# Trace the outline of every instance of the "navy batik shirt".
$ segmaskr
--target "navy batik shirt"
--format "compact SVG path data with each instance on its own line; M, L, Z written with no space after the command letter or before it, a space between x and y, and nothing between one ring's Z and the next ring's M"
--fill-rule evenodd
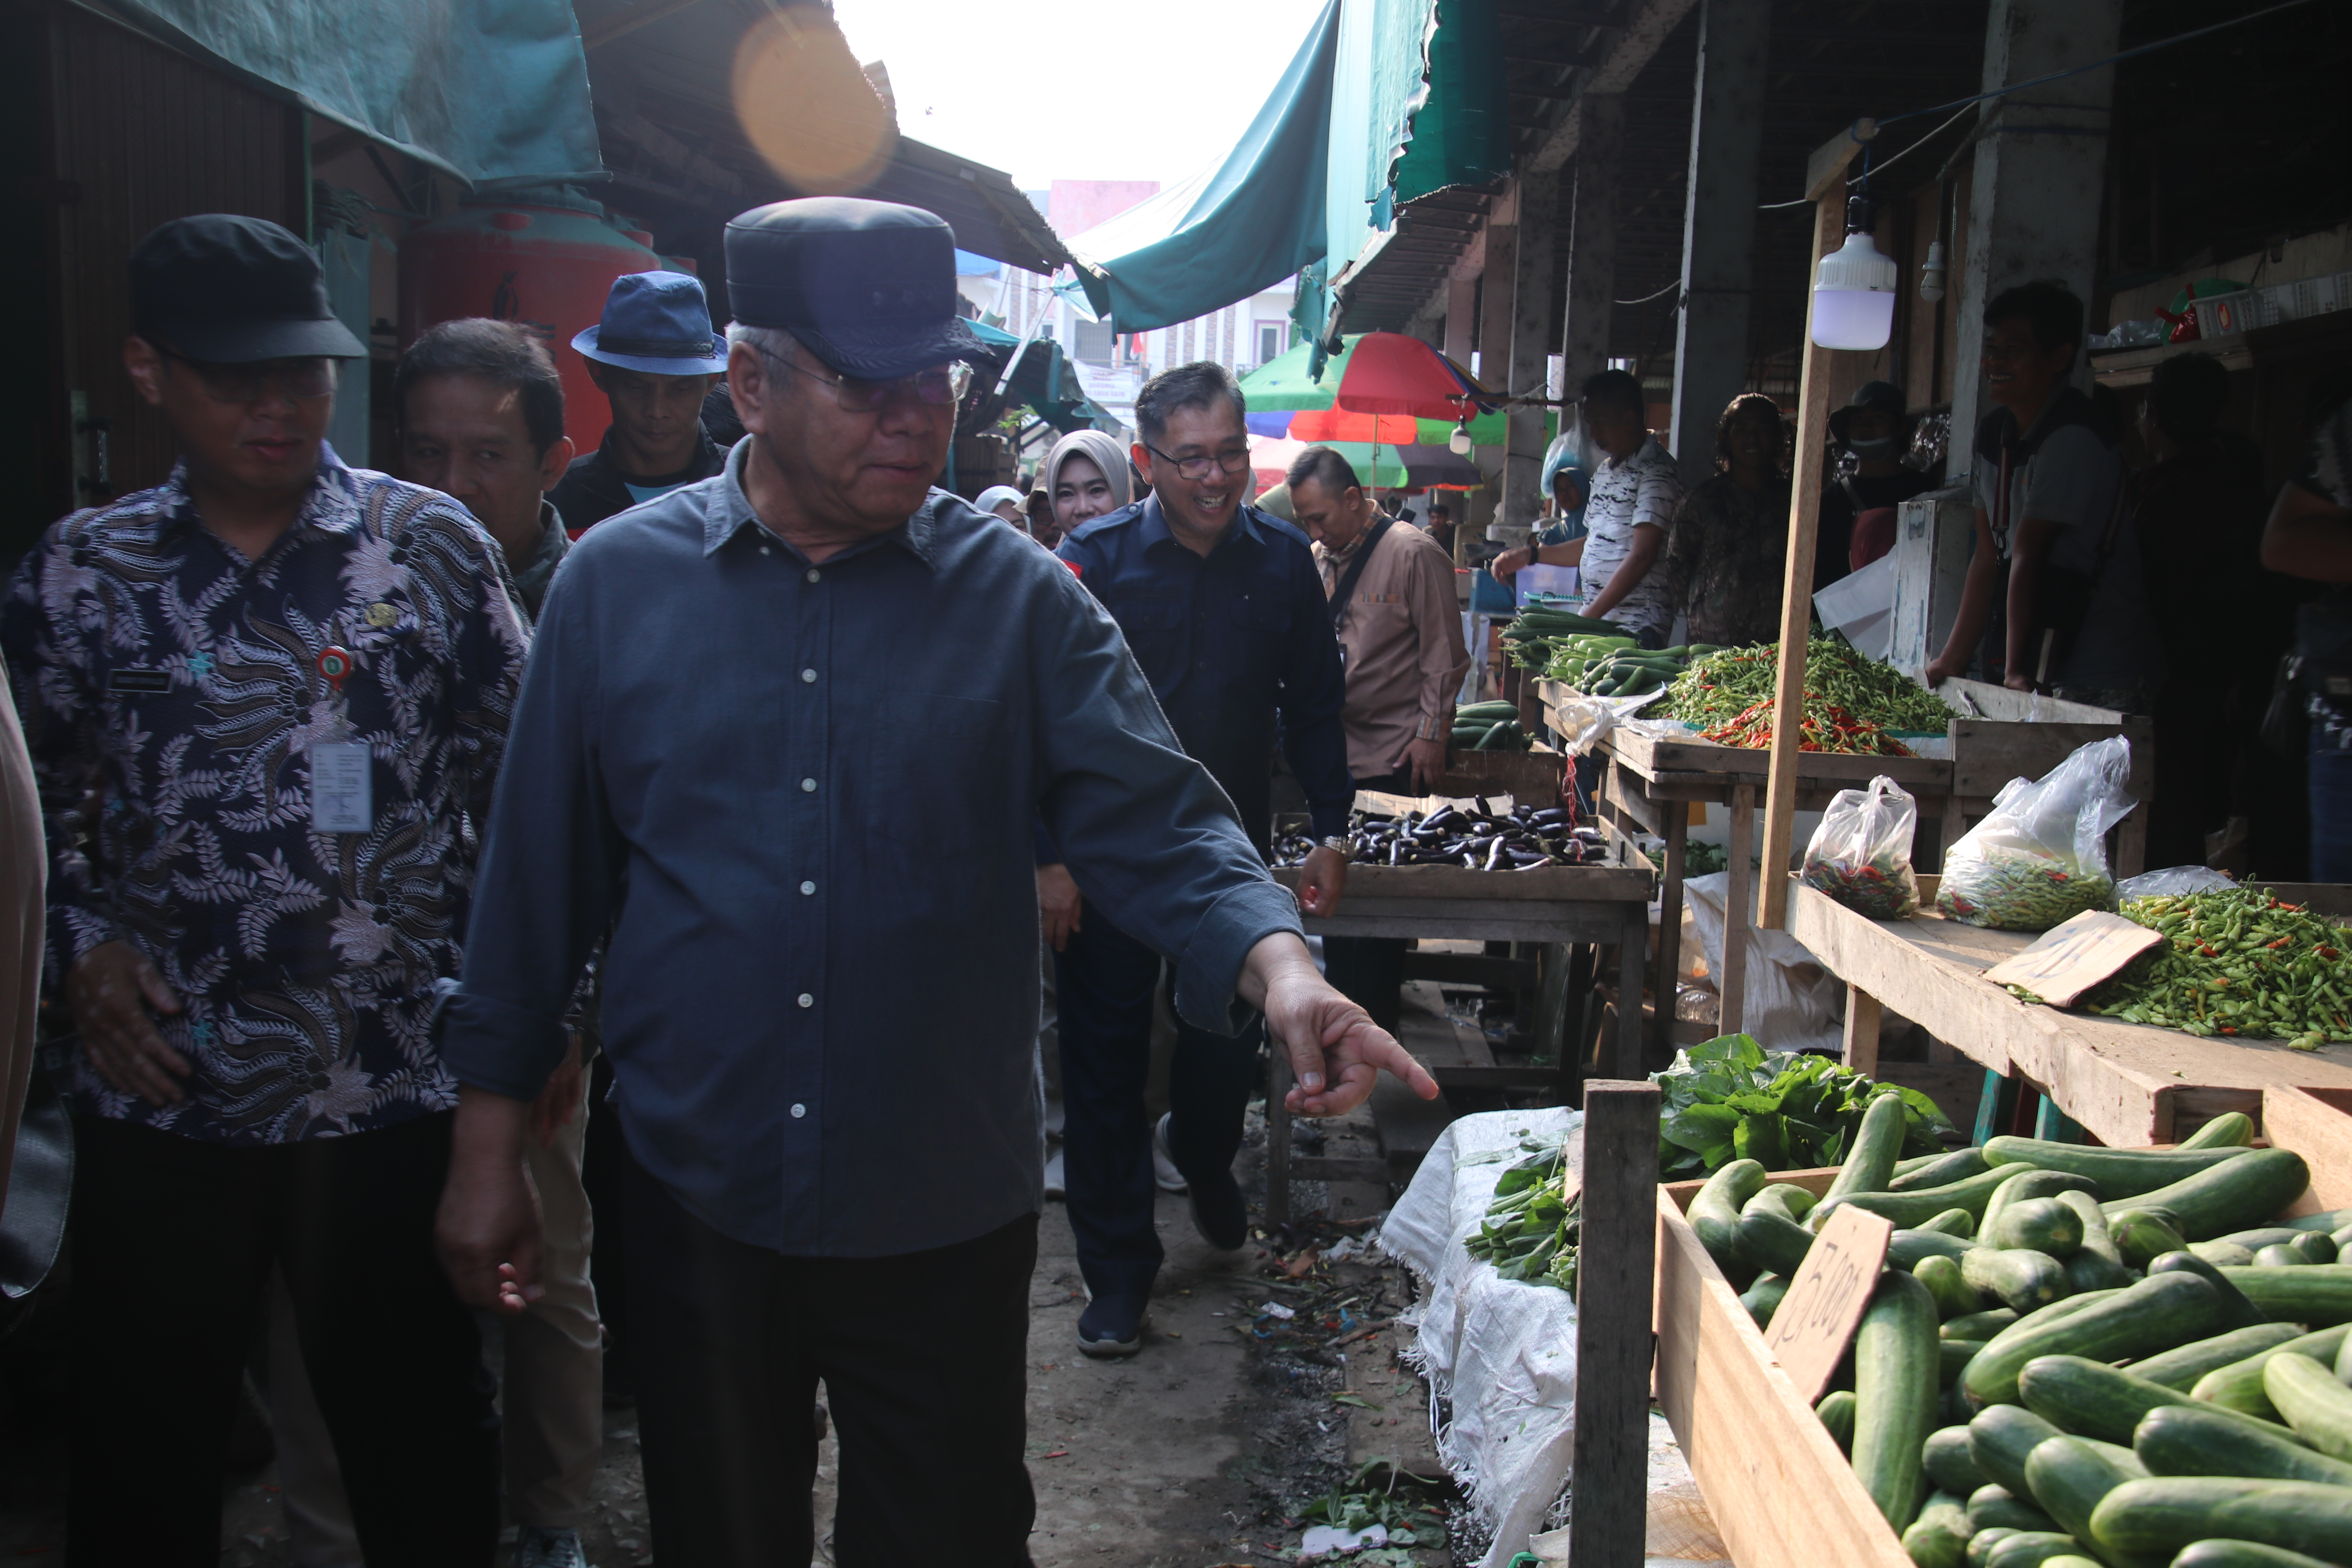
M629 1152L696 1216L732 1238L794 1256L888 1256L966 1241L1039 1208L1044 1113L1034 1069L1040 940L1031 825L1042 816L1105 915L1175 962L1179 1009L1203 1027L1237 1027L1233 993L1246 952L1266 934L1299 930L1295 900L1268 877L1211 778L1180 749L1114 624L1062 564L1002 521L938 491L906 524L814 564L757 521L740 483L747 440L721 472L589 531L564 560L542 610L488 837L464 976L445 1016L444 1052L462 1081L517 1099L534 1096L566 1048L562 1019L583 960L609 924L602 1020Z
M1173 538L1156 496L1075 529L1058 551L1118 624L1185 750L1202 762L1226 791L1248 832L1263 851L1270 840L1272 770L1276 731L1308 801L1317 837L1344 834L1353 795L1342 723L1344 672L1328 597L1305 534L1269 514L1244 505L1225 536L1204 558Z
M184 1008L156 1022L164 1041L193 1064L183 1100L159 1108L113 1088L79 1058L74 1086L81 1110L212 1142L247 1145L363 1131L452 1108L457 1089L430 1037L436 984L457 974L475 866L471 825L488 807L527 647L497 547L466 510L446 495L341 464L330 450L300 515L257 559L249 562L203 527L183 477L57 522L21 564L0 611L0 633L40 789L49 849L48 942L51 985L92 946L121 940L152 961ZM342 687L351 733L373 751L371 832L321 833L310 827L309 745L334 739L335 705L316 661L330 644L348 650L356 667Z

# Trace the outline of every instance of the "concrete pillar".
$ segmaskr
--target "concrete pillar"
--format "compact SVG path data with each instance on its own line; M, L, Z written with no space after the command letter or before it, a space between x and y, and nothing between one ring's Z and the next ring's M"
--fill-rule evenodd
M2105 190L2115 72L2110 66L2033 87L2025 94L1989 107L1991 126L1977 143L1959 283L1949 472L1967 469L1974 426L1984 411L1978 352L1987 301L2009 287L2037 279L2057 279L2089 304ZM1986 91L2112 54L2117 49L2123 0L1990 0L1982 84ZM2078 378L2086 378L2086 361L2077 358Z
M1702 0L1681 276L1685 300L1678 324L1670 447L1677 458L1685 484L1695 485L1715 474L1713 431L1723 408L1746 384L1759 147L1771 10L1769 0Z
M1466 276L1449 279L1446 288L1446 310L1443 351L1448 357L1467 367L1477 337L1475 314L1478 281L1475 272Z
M1552 286L1560 175L1556 171L1523 175L1518 194L1515 268L1517 279L1509 337L1509 374L1505 384L1513 395L1542 398L1547 395L1549 357L1554 341ZM1538 404L1512 405L1508 414L1501 521L1513 525L1532 524L1540 509L1540 468L1546 444L1546 407Z
M1616 199L1622 131L1622 96L1587 94L1575 110L1580 116L1568 227L1570 248L1561 334L1566 396L1578 397L1583 379L1608 367L1616 279Z
M1485 268L1481 283L1477 367L1482 380L1490 387L1503 387L1508 381L1511 328L1517 284L1516 198L1509 191L1497 201L1485 229ZM1481 494L1487 498L1488 538L1504 538L1490 526L1502 523L1500 484L1508 447L1483 444L1474 448L1474 459L1482 472L1494 479Z

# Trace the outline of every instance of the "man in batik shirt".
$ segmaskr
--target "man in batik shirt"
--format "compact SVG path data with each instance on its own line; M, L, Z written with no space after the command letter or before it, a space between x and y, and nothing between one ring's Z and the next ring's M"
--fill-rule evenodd
M498 1438L476 1328L437 1268L431 1239L457 1092L428 1033L438 983L457 973L478 818L488 808L526 646L495 544L462 506L436 492L344 466L324 444L339 362L365 351L331 316L316 258L289 233L263 220L214 215L166 223L132 251L129 376L172 424L183 458L165 484L57 523L20 568L0 614L0 632L41 790L50 852L49 972L79 1029L70 1535L76 1564L198 1565L218 1562L223 1447L272 1268L288 1282L306 1365L341 1461L362 1546L370 1566L490 1563L496 1544Z

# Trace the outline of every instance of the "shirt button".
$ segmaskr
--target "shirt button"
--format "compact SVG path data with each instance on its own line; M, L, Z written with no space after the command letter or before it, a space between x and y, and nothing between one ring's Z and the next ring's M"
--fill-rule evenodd
M803 1119L807 1112L804 1104L795 1103L790 1108L790 1113L793 1119Z
M804 668L802 673L801 678L804 683L814 683L817 679L817 672L813 668Z
M807 583L815 584L821 581L821 573L815 569L810 569L806 574Z
M801 783L802 789L806 793L813 793L816 788L816 781L813 778L804 778Z
M814 894L816 884L812 880L803 880L800 885L800 892L804 896L809 896Z
M759 546L759 553L764 556L769 556L772 554L772 547L765 545Z
M798 1005L804 1009L813 1007L814 999L811 994L801 994L797 999Z

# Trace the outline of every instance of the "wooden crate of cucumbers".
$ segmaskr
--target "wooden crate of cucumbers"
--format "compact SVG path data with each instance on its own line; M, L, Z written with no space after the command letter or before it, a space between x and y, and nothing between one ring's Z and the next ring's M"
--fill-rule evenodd
M1656 1393L1738 1568L2282 1568L2352 1564L2352 1096L2269 1090L2262 1123L2272 1147L2248 1147L2254 1123L2232 1113L2173 1150L2113 1150L2010 1138L1925 1161L1896 1162L1901 1117L1872 1117L1844 1168L1767 1174L1749 1163L1659 1190ZM1864 1329L1819 1412L1804 1405L1768 1352L1757 1316L1769 1316L1777 1269L1796 1268L1816 1223L1841 1202L1885 1215L1898 1229Z

